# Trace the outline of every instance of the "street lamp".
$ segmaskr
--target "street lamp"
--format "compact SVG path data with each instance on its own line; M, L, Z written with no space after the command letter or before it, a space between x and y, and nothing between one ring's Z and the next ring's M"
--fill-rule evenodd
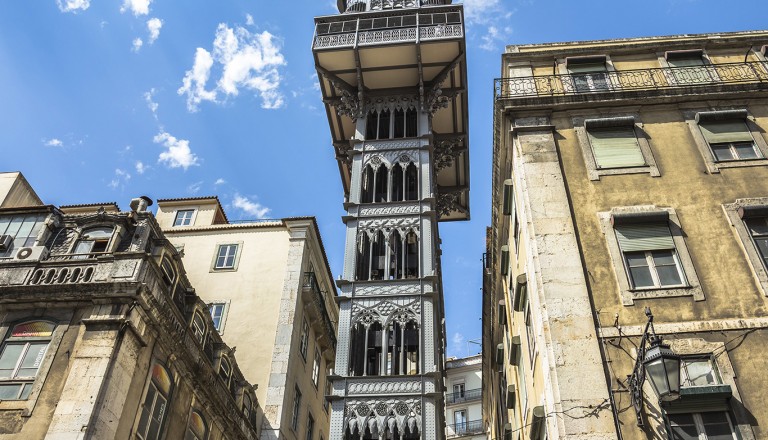
M636 413L638 426L643 426L643 392L642 387L647 375L652 387L658 396L660 402L670 402L680 397L680 366L681 360L680 356L673 352L668 344L664 344L661 336L656 335L653 325L653 317L650 308L646 307L645 312L648 319L638 350L636 362L632 373L628 378L632 401Z

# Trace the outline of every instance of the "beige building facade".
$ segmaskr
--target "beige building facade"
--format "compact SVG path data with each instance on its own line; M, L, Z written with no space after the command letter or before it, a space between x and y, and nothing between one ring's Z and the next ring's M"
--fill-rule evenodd
M502 56L502 78L496 81L492 216L484 274L484 413L494 438L529 439L768 439L768 419L762 405L768 386L763 347L768 339L765 316L768 281L768 226L768 96L767 31L510 46ZM631 380L647 320L646 307L653 311L655 330L681 359L679 398L663 403L646 379L640 400L633 399Z
M120 211L115 203L55 207L43 204L20 173L0 173L0 267L0 438L5 439L229 439L258 439L261 413L253 386L244 379L233 351L216 332L200 331L199 322L211 327L212 320L185 273L178 251L167 241L153 215L145 209L152 202L145 198L133 199L130 211Z
M482 354L460 358L446 358L446 395L445 399L446 407L446 438L451 439L478 440L487 440L487 436L482 414Z
M213 318L214 330L225 340L237 348L239 365L246 379L259 384L256 394L264 409L261 439L322 440L329 438L330 406L325 397L329 392L329 377L335 360L338 307L335 302L335 288L315 219L311 217L247 222L230 222L216 196L187 199L164 199L158 201L157 219L167 238L181 253L189 277Z

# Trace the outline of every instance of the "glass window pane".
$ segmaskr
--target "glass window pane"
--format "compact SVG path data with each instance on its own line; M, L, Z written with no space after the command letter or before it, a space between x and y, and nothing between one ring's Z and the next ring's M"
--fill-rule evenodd
M653 251L652 254L653 259L656 266L665 265L674 265L675 263L674 255L673 251L669 250L670 251Z
M627 262L630 267L643 267L643 266L647 267L648 265L646 257L645 252L628 252L624 254Z
M20 368L15 377L35 377L42 362L48 346L48 342L35 342L30 344L28 349L21 363Z
M636 287L649 287L654 286L653 280L650 271L649 267L637 267L633 268L630 268L630 274L633 286Z
M4 348L2 354L0 354L0 377L4 378L8 378L12 377L13 372L24 348L25 344L19 344L7 343Z
M17 400L19 395L20 387L21 389L22 384L0 384L0 400Z
M717 384L719 383L714 372L711 361L708 359L701 360L683 360L686 378L684 385L687 386L701 386Z
M753 143L749 142L743 143L734 143L734 149L738 158L741 159L754 159L760 157L757 152Z
M694 414L675 414L673 415L669 415L669 418L672 435L672 440L698 440L699 438L693 415Z
M755 236L760 235L768 235L768 223L766 218L753 218L746 220L746 224L749 230L751 235Z
M681 285L682 283L678 270L676 266L661 266L656 268L657 273L659 280L661 286L670 286Z
M700 414L706 435L708 440L733 440L733 433L731 425L725 412L708 412Z
M4 235L6 234L6 230L11 220L11 217L7 216L2 216L4 217L0 217L0 235Z
M29 395L30 394L32 389L33 383L29 382L31 383L27 383L23 384L23 386L20 397L18 397L22 400L24 400L28 399Z
M729 144L712 144L711 147L716 160L719 161L729 161L735 159L731 151Z

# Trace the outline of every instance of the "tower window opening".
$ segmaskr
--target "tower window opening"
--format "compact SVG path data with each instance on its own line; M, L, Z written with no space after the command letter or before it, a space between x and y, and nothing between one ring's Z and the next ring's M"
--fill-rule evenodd
M382 325L378 321L369 326L367 333L367 343L365 355L365 366L364 375L370 376L373 375L380 375L382 356L382 338L383 332Z
M389 110L384 110L379 113L378 130L378 135L377 139L390 139L390 124L391 114Z
M357 264L357 273L356 280L367 280L369 279L371 263L370 257L371 245L371 241L369 237L366 233L362 233L358 241Z
M417 168L415 164L411 161L406 168L405 173L405 191L406 195L405 200L410 201L418 199L418 181Z
M418 237L414 231L409 231L405 238L404 261L405 278L416 278L419 276L418 255Z
M373 168L369 165L367 165L364 170L362 174L361 202L362 203L373 203L374 181L374 173Z
M378 231L371 246L371 263L370 280L384 280L384 270L386 254L386 241L382 231Z
M384 202L388 201L388 186L389 170L386 166L382 165L376 170L374 184L374 202Z
M389 256L388 273L387 275L388 279L403 279L404 268L403 249L404 246L403 239L398 231L394 231L389 241Z
M392 182L391 201L400 201L405 200L404 196L406 183L405 180L405 174L402 165L396 164L392 170Z

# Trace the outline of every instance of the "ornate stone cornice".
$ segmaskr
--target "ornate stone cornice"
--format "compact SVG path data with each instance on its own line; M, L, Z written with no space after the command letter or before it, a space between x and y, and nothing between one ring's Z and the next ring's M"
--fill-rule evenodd
M436 202L436 209L437 213L440 218L450 215L454 211L462 213L466 213L467 209L461 205L460 201L462 193L467 189L447 189L438 187L438 196Z
M435 139L434 146L433 165L436 172L448 167L452 166L458 156L464 148L464 136L454 136L456 137L438 138Z

